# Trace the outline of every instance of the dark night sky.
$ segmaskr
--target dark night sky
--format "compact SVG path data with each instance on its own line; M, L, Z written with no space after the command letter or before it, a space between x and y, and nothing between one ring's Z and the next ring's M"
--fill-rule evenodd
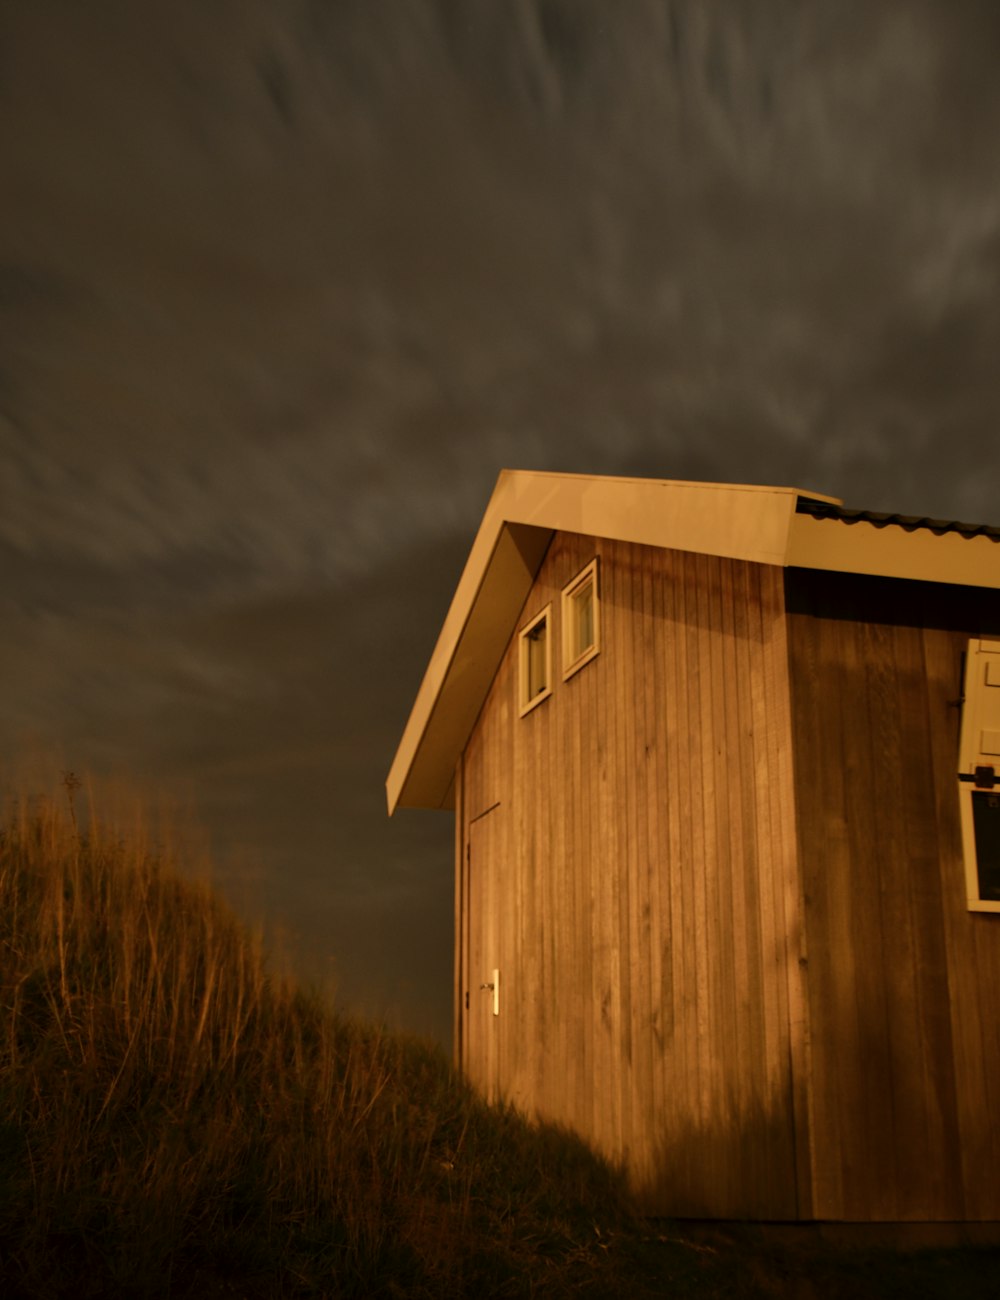
M385 814L383 780L477 523L502 466L789 484L841 496L854 506L996 523L997 417L1000 406L1000 9L990 0L811 0L747 6L704 0L0 0L0 743L6 755L57 745L66 765L191 800L216 849L219 883L245 912L284 926L302 970L336 977L342 1001L446 1038L450 1035L451 827L447 814Z

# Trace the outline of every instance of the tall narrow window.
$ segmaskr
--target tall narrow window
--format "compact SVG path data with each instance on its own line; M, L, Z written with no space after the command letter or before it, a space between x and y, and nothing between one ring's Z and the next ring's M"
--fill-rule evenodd
M599 652L599 617L598 562L596 558L562 591L562 665L564 678L568 678Z
M519 632L519 714L523 716L551 694L551 605L548 605Z
M970 910L1000 912L1000 640L971 639L967 650L959 754L958 787L967 890L967 904Z

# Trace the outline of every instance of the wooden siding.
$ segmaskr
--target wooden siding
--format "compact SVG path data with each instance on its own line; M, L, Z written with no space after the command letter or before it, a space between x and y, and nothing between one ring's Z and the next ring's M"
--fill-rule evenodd
M508 649L461 762L457 872L460 899L468 900L460 928L459 1054L468 1073L488 1095L503 1094L529 1112L573 1127L610 1156L624 1160L650 1213L787 1218L810 1214L804 1018L782 572L774 567L557 533L524 606L520 626L551 600L558 639L561 590L595 554L600 558L601 653L527 716L516 716L516 637ZM500 1016L492 1017L488 995L479 989L495 965L501 969Z
M1000 986L1000 916L967 911L956 787L962 656L970 636L997 631L997 596L990 593L884 579L790 571L787 578L798 832L808 950L808 1013L811 1032L811 1118L815 1216L846 1220L1000 1219L1000 1033L995 993Z

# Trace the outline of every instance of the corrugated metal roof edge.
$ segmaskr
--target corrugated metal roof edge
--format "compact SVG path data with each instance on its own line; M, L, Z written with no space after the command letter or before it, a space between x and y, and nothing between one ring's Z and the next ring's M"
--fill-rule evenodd
M848 508L805 497L798 497L796 505L796 512L822 519L836 519L848 524L866 522L878 527L897 526L909 532L920 530L930 531L938 535L954 533L967 538L983 536L994 542L1000 542L1000 527L895 514Z

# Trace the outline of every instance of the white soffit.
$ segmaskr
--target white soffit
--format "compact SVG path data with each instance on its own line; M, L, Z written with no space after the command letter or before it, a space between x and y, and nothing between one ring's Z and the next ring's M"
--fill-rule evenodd
M390 815L397 807L453 807L453 768L470 732L499 665L515 622L553 534L551 530L499 523L495 531L486 529L487 519L478 534L427 669L386 782L387 798Z

